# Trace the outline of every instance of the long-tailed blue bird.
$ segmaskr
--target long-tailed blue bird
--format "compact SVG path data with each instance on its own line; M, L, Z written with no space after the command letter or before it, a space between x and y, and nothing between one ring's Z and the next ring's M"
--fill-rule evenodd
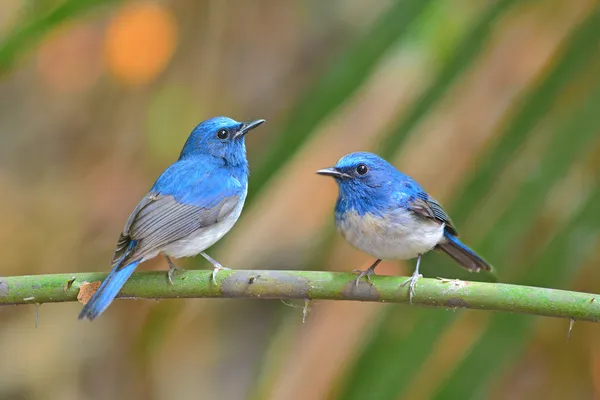
M81 311L79 318L92 320L97 317L109 306L125 283L140 263L155 257L160 253L164 254L169 265L168 280L172 284L172 274L177 268L170 259L193 256L201 254L214 266L212 277L214 283L217 271L227 269L204 252L226 234L233 226L240 216L247 192L249 169L244 142L246 133L262 124L264 120L241 123L226 117L216 117L202 122L192 131L181 152L178 160L165 170L131 213L119 238L111 264L113 268L94 295Z
M384 259L408 259L417 258L415 273L402 286L409 284L409 293L411 304L413 298L417 281L420 276L419 267L422 255L433 249L440 250L444 252L469 271L476 272L483 270L491 271L491 266L483 259L458 239L458 234L451 220L439 203L426 193L416 181L399 171L392 165L375 154L364 152L355 152L342 157L334 167L318 170L318 174L334 177L339 187L339 195L335 208L335 220L337 228L343 237L355 247L377 259L367 270L361 271L356 281L357 286L362 276L370 281L370 276L375 274L375 268Z

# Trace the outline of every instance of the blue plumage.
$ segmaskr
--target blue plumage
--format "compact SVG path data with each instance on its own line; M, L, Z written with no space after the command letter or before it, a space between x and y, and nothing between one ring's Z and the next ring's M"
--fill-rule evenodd
M94 295L84 307L80 315L80 319L85 318L92 320L101 314L112 302L131 275L135 270L141 261L142 260L137 260L121 268L117 267L113 268L107 277L102 283Z
M79 318L92 320L101 314L111 303L139 263L163 253L170 267L168 275L169 283L173 272L177 269L170 259L202 254L213 266L213 282L217 271L225 268L203 251L215 243L229 231L240 216L247 193L249 167L246 157L244 139L247 132L262 124L264 119L243 124L226 117L217 117L202 122L192 131L181 152L179 159L162 173L147 195L143 197L129 217L119 238L112 263L113 269L94 295L81 311Z
M456 261L458 263L470 271L477 271L484 270L491 271L491 267L487 262L471 249L459 240L458 237L450 233L446 230L444 234L445 240L438 245L439 249L443 251Z
M172 195L179 202L206 208L214 207L223 197L240 195L246 190L248 182L248 164L238 165L227 165L218 158L199 155L194 158L186 158L175 163L165 170L152 187L150 192L165 195Z
M433 249L441 250L445 252L461 265L470 271L491 270L490 265L460 241L456 230L451 220L437 201L429 196L415 180L397 170L394 166L374 154L366 152L355 152L342 157L334 167L320 170L316 173L334 177L339 187L339 196L336 203L335 212L336 226L344 238L357 248L377 258L376 262L368 269L360 273L356 283L364 276L368 279L382 259L405 259L418 258L415 272L409 281L411 302L414 294L414 289L419 276L419 266L422 254Z

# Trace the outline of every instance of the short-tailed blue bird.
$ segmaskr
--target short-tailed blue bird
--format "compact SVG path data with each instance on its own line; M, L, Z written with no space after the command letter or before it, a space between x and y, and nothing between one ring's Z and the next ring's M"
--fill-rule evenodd
M109 306L125 283L140 263L163 253L169 265L168 279L172 284L172 274L177 268L170 259L202 254L214 267L212 278L214 283L217 271L225 268L203 252L224 236L233 226L240 216L247 192L249 170L244 141L246 133L262 124L262 119L246 123L241 123L226 117L216 117L202 122L192 131L181 152L178 160L165 170L131 213L119 238L111 265L113 269L81 312L79 318L92 320L97 317Z
M483 270L491 271L491 266L473 251L458 239L458 234L451 220L438 202L428 195L416 181L399 171L392 165L375 154L364 152L355 152L342 157L334 167L318 170L318 174L334 177L339 187L339 195L335 209L335 218L337 229L347 241L360 250L378 259L365 271L360 271L356 284L365 276L370 282L370 276L374 274L376 266L384 259L407 259L418 258L413 276L402 285L409 283L411 303L419 275L420 256L433 249L441 250L469 271L476 272Z

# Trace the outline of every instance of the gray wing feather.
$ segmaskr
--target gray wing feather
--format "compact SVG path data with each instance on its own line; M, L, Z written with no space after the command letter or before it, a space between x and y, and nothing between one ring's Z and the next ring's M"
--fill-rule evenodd
M127 250L131 242L135 241L135 247L122 263L121 265L126 265L128 260L139 259L169 244L186 237L197 230L211 225L222 220L234 210L239 200L238 195L225 198L215 206L209 209L177 202L173 196L150 194L142 199L128 218L123 231L119 238L112 263L113 267L119 259Z
M444 223L448 232L455 236L459 236L453 223L448 215L437 201L425 193L420 193L409 205L410 209L420 215L427 218L434 219L443 223Z

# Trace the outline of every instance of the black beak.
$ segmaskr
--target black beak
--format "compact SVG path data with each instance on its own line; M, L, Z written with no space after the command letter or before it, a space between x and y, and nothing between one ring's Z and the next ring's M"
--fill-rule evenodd
M326 168L316 171L317 174L321 175L330 176L336 178L351 178L351 176L345 173L339 171L333 167L331 168Z
M243 123L241 129L235 134L234 138L238 138L243 136L245 135L251 130L259 126L265 122L265 120L263 119Z

